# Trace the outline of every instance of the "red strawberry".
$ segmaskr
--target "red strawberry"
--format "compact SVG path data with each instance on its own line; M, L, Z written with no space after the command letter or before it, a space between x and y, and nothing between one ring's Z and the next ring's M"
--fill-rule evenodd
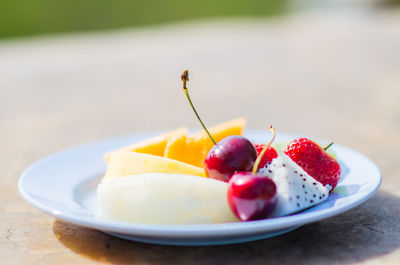
M259 164L258 168L262 168L268 163L278 156L277 152L276 151L273 147L269 147L266 151ZM255 146L257 153L257 157L261 152L264 148L265 148L266 144L257 144L253 145Z
M306 138L298 138L289 143L284 152L288 156L301 167L311 176L318 181L324 185L328 184L332 185L332 190L335 188L340 178L341 168L338 162L330 155L317 144L313 141Z

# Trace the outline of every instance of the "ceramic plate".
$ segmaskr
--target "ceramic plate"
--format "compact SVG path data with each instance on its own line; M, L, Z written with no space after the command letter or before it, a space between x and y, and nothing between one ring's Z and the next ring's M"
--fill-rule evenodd
M151 225L99 220L95 218L97 209L96 192L96 187L105 171L106 167L102 154L110 150L156 135L161 132L154 132L123 137L101 141L68 149L54 154L42 159L31 166L22 174L19 180L19 190L25 200L39 209L57 218L82 226L96 229L125 239L158 244L179 245L191 246L196 245L213 245L238 243L273 237L293 230L302 225L322 220L349 210L365 201L376 192L381 182L381 174L377 166L367 157L349 148L336 144L332 147L342 167L342 177L339 184L326 201L305 211L289 216L258 221L218 224L190 225ZM266 142L266 131L255 131L249 130L245 136L256 142ZM299 135L278 134L276 141L289 141ZM323 145L327 141L318 141Z

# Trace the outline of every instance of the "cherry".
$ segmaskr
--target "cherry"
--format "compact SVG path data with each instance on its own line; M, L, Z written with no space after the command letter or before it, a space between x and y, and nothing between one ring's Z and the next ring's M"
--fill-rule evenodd
M253 144L247 139L241 136L228 136L216 144L209 152L205 160L205 172L208 177L227 182L234 173L241 171L250 171L253 167L255 161L257 157L257 152Z
M189 80L189 75L186 69L181 76L183 84L183 90L196 116L204 129L214 144L207 156L205 162L205 170L208 177L228 182L229 179L227 196L229 205L233 212L240 220L245 221L261 219L267 218L272 212L276 206L277 200L276 185L272 180L256 173L263 157L275 137L275 129L271 126L273 137L257 157L257 151L253 144L247 139L241 136L229 136L216 143L199 116L192 103L186 85Z
M233 175L229 181L228 186L227 199L232 212L242 221L258 220L267 218L272 213L276 206L277 202L276 184L270 179L264 176L258 174L254 174L248 171L249 172L239 172Z
M269 148L275 137L275 129L271 126L270 130L272 131L273 137L260 153L253 166L252 172L236 172L230 179L228 185L227 197L229 205L232 211L240 220L244 221L257 220L267 218L274 210L277 204L277 190L275 183L270 179L257 173L259 166L263 159L263 157Z
M257 157L257 152L253 144L247 139L241 136L229 136L223 139L217 144L202 121L195 108L188 93L187 83L189 80L189 73L187 69L182 73L181 77L183 84L183 90L192 109L200 123L214 144L213 148L209 152L205 161L205 171L207 176L209 177L227 182L232 175L237 172L251 170Z

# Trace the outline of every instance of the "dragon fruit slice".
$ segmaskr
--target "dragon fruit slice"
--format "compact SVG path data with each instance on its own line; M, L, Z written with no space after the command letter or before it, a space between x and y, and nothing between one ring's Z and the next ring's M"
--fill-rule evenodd
M329 185L324 186L309 175L305 171L286 155L282 154L276 158L269 164L268 164L263 168L259 170L259 173L272 179L275 183L277 187L278 199L277 205L274 211L271 215L271 217L276 217L288 215L308 208L317 204L327 199L331 188Z

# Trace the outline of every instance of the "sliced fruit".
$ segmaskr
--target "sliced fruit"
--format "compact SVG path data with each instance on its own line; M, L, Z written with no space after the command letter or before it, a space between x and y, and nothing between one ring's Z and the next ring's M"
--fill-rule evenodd
M204 146L202 141L197 140L191 137L190 136L187 140L187 145L185 150L186 151L181 154L181 157L175 158L178 160L199 167L203 167L205 158L204 154L205 150ZM201 158L204 156L204 159Z
M285 216L308 208L326 200L329 194L329 186L324 186L309 175L302 168L286 155L282 154L276 158L264 168L260 169L259 173L272 179L275 183L277 187L278 199L277 205L274 211L271 215L273 217Z
M158 136L127 146L118 149L105 154L104 158L107 163L109 163L111 156L114 152L128 151L133 152L143 153L160 156L163 156L167 145L168 140L175 137L179 137L183 135L186 137L188 133L187 128L179 128L177 129Z
M194 175L201 176L205 177L205 173L203 168L196 167L188 164L171 159L153 155L134 152L124 152L116 152L112 154L104 179L111 178L116 178L125 177L131 175L135 175L153 172L166 173L174 173Z
M203 167L205 158L209 151L214 145L204 130L197 133L193 137L188 137L188 132L186 128L180 128L159 136L154 137L150 139L127 146L121 148L107 153L104 157L107 163L109 163L111 155L116 152L126 151L131 152L144 153L158 156L162 156L184 162L199 167ZM216 142L218 142L228 136L233 135L242 135L246 122L245 118L239 118L219 124L213 127L209 130Z
M184 154L186 150L187 144L187 138L188 140L187 134L179 134L181 135L176 135L168 139L164 153L164 157L173 159L178 160L182 157L182 154Z
M199 176L176 174L149 173L117 179L108 179L99 184L97 191L99 217L104 219L137 223L144 224L202 224L236 222L239 221L230 210L226 197L227 183L212 179L206 179Z
M200 167L204 167L204 162L207 155L210 150L214 145L213 143L205 131L201 131L196 134L188 139L187 144L186 151L182 157L178 158L178 160ZM223 139L228 136L235 135L242 135L244 129L247 121L243 118L239 118L233 120L222 123L213 127L209 129L210 133L214 139L217 143Z

